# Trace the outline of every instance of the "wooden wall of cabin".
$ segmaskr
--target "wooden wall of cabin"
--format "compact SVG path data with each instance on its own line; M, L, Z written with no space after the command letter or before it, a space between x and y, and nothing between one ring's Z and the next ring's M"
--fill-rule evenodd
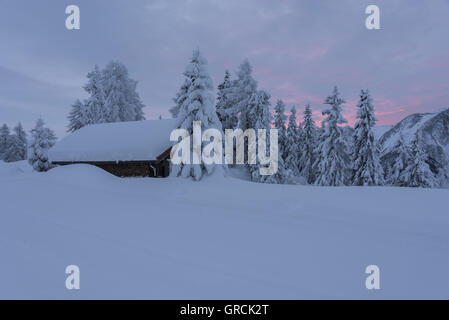
M116 163L94 163L94 165L110 173L119 177L151 177L150 173L149 162L120 162Z
M60 165L67 165L79 163L88 164L96 166L116 176L121 177L166 177L169 175L170 165L168 160L164 160L159 162L153 161L143 161L121 162L56 162L53 164Z

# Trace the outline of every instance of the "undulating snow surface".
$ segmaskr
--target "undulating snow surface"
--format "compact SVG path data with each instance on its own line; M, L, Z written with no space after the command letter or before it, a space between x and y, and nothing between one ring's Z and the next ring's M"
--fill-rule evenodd
M125 179L117 178L97 168L85 165L58 167L46 173L33 173L25 162L7 164L0 162L0 298L129 298L186 299L241 298L263 299L294 298L449 298L449 213L447 209L448 190L377 187L322 187L256 184L234 178L207 178L200 182L172 178L162 179L141 178ZM82 289L69 291L65 287L65 267L72 264L80 266ZM381 274L379 292L365 289L365 267L372 264L379 265Z

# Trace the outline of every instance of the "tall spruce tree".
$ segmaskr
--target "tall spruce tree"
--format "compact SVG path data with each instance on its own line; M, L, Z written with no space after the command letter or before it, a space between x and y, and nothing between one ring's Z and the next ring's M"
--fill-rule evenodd
M343 135L342 128L337 125L347 123L347 120L341 115L342 109L341 105L346 102L339 97L338 89L335 85L332 95L326 98L325 103L331 106L321 113L327 116L324 122L323 134L321 134L319 144L316 150L317 156L314 166L317 173L315 184L323 186L340 186L345 185L347 179L346 174L349 164L349 157L347 151L347 145Z
M313 167L315 160L315 154L317 134L317 129L314 121L312 117L312 113L309 103L305 107L303 122L303 140L302 147L300 151L300 161L301 174L307 181L307 183L312 184L315 182L315 177Z
M104 79L98 65L95 65L93 71L89 72L87 76L88 80L87 84L84 86L84 90L90 95L86 100L83 106L84 110L83 114L84 120L84 125L101 123L108 122L108 114L106 110L105 103Z
M103 92L105 99L104 107L107 113L106 120L105 122L112 122L135 121L144 120L143 109L144 106L136 90L137 82L129 77L127 68L123 64L118 61L111 61L102 72L103 86Z
M207 61L202 55L199 50L194 50L192 57L183 75L188 79L190 84L187 90L186 98L180 107L177 119L177 128L186 129L192 136L193 132L193 121L201 121L201 128L202 132L210 128L214 128L222 131L222 127L217 115L214 102L213 89L213 84L208 72ZM192 177L196 180L200 180L205 174L211 174L216 169L216 165L207 165L202 162L199 164L183 164L172 166L172 175L184 177Z
M380 162L374 137L373 129L377 120L374 115L374 109L370 95L368 90L362 90L360 96L360 100L357 105L358 109L357 114L358 121L355 125L355 130L353 136L353 143L354 147L353 158L353 165L352 184L356 186L378 186L384 184L383 173L383 169Z
M73 105L68 117L69 123L67 132L73 132L80 129L89 123L89 120L86 113L87 109L85 105L78 99L77 99Z
M14 127L13 131L19 142L18 146L18 150L19 160L25 160L27 157L27 150L28 144L26 131L23 128L21 123L19 122L16 127Z
M42 119L38 119L35 128L31 130L31 137L29 146L28 151L28 161L35 171L47 171L53 167L51 163L48 158L48 151L54 144L56 140L56 137L52 130L46 127Z
M121 63L117 61L112 61L101 71L96 65L93 70L87 74L88 81L83 89L88 93L89 97L83 101L78 100L72 105L72 109L68 117L69 121L68 130L70 132L76 131L86 125L108 122L138 121L145 119L143 111L144 106L136 90L137 82L129 77L127 68Z
M1 128L0 126L0 160L3 160L4 153L5 153L9 146L10 140L10 132L9 127L5 124L3 124Z
M405 185L409 187L432 188L437 187L438 183L434 173L431 170L428 163L428 156L419 142L418 136L417 135L412 143L411 154L411 158L409 163L402 173L401 179Z
M7 148L4 153L3 158L5 162L11 162L25 160L27 156L27 142L26 133L23 129L21 123L18 123L16 127L15 126L13 130L14 134L10 135L9 144Z
M252 96L257 90L257 81L252 76L252 67L247 59L239 67L237 74L237 79L233 81L231 87L226 91L229 91L228 97L229 104L233 106L227 109L228 116L231 121L227 124L232 128L237 127L237 118L238 120L238 125L243 131L251 127L247 125L252 121L249 118L250 109L249 102L251 98L256 98ZM261 94L257 98L261 98Z
M285 114L285 103L281 100L277 100L274 110L275 111L274 118L274 127L278 129L278 137L279 155L285 160L287 153L287 132L286 125L287 117Z
M292 179L291 175L291 171L287 169L286 165L286 161L288 153L288 141L286 125L287 117L285 114L285 105L282 100L278 100L276 104L274 109L275 113L274 118L274 126L278 131L278 169L276 173L271 178L269 182L278 183L287 183Z
M258 150L258 145L256 149L258 154L262 152L266 152L270 149L268 134L271 127L272 117L270 110L270 94L263 90L255 91L248 101L248 109L246 112L245 122L243 123L245 130L251 128L255 130L257 135L257 129L263 129L267 130L267 139L266 144L267 150ZM255 164L247 164L251 180L257 182L265 182L278 183L279 179L279 176L268 176L260 175L261 163ZM280 152L278 158L281 162Z
M171 114L173 118L177 118L179 111L187 96L189 87L190 87L191 83L190 79L189 78L185 78L183 83L173 99L174 103L175 101L175 106L174 106L168 110Z
M300 153L304 145L304 136L303 123L299 122L298 121L297 130L296 140L297 142L297 147L298 151L297 152L298 156L297 160L298 164L298 169L300 173L302 171L302 169L300 161Z
M238 123L238 118L236 113L231 102L233 91L234 90L233 83L230 78L230 74L228 70L226 70L223 82L218 85L217 102L216 108L219 119L222 124L223 129L235 129Z
M296 111L296 107L294 106L290 109L290 114L288 118L288 127L286 133L286 149L285 166L287 170L289 170L292 176L299 176L299 163L300 141L300 136L301 132L297 124Z
M395 146L395 150L397 150L398 154L393 165L392 169L386 168L389 172L389 176L386 176L387 182L389 185L398 186L407 186L408 182L405 175L403 175L404 171L410 163L411 159L411 152L409 147L405 144L404 138L401 133L400 138Z

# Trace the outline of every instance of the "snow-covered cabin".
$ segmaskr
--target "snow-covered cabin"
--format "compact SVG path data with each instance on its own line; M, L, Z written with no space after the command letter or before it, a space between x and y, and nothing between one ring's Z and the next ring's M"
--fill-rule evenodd
M170 135L175 126L175 120L147 120L141 121L95 124L86 126L70 134L55 144L53 148L49 150L49 159L54 165L88 164L94 165L120 177L134 176L155 177L165 177L169 175L169 161L171 148Z

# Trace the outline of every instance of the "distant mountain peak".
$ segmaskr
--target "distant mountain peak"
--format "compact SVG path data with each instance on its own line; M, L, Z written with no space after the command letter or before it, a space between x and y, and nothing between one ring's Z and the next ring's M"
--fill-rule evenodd
M449 107L445 107L434 113L418 113L410 115L403 119L389 130L383 134L379 140L379 145L383 162L386 167L391 166L398 155L396 148L401 136L406 145L410 146L416 136L428 155L428 162L432 164L432 168L435 174L440 175L449 174Z

